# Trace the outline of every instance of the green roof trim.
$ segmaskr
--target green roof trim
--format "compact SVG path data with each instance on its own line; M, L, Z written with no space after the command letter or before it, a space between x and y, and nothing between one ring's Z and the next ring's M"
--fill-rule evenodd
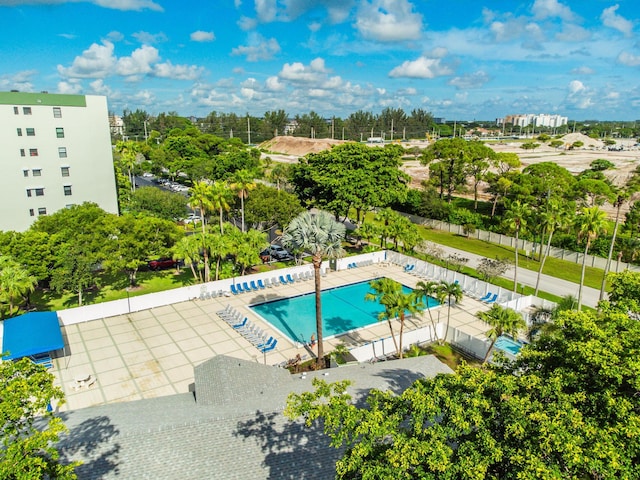
M84 95L58 94L19 92L0 92L0 104L9 105L20 105L37 106L41 105L48 106L59 106L82 107L86 107L86 99Z

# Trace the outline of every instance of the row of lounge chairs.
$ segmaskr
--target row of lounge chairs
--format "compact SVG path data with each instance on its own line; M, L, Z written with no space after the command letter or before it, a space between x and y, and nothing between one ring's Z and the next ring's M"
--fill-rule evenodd
M363 260L365 261L358 262L354 262L347 265L347 267L348 269L366 266L372 265L374 263L373 260Z
M255 281L245 282L233 284L231 286L231 292L235 295L242 293L255 291L280 285L292 284L292 283L310 280L314 279L314 272L309 270L299 273L281 275L277 277L262 279Z
M262 353L266 353L275 349L277 344L277 340L255 324L245 317L237 310L228 305L225 309L217 312L217 315L221 318L250 342Z
M496 302L498 297L498 294L487 292L487 294L480 298L479 297L479 301L481 301L487 304L491 304Z
M222 297L229 294L223 290L217 290L211 292L207 291L205 292L201 292L200 296L199 297L200 300L206 300L219 297Z

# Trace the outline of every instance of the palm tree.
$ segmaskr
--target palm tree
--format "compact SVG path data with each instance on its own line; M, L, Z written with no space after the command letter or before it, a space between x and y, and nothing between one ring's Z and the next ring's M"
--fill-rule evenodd
M515 258L514 281L514 291L517 291L517 281L518 266L519 234L526 228L527 222L527 218L530 214L530 209L528 204L522 203L518 200L515 201L510 203L508 209L505 213L505 221L508 228L515 232Z
M437 299L438 295L438 290L440 287L440 283L433 281L419 281L414 289L414 293L420 298L426 300L425 306L426 305L430 320L436 340L440 343L440 341L437 336L436 326L431 309L428 306L428 298L432 297Z
M213 208L219 211L219 220L220 232L224 234L223 225L223 211L229 211L230 209L229 201L231 195L231 191L226 183L220 181L216 181L211 185L210 194L210 199Z
M321 296L321 279L320 270L323 257L336 258L344 254L341 243L344 238L346 229L344 224L335 221L332 215L325 211L320 211L314 214L307 212L302 213L292 220L283 233L282 241L285 246L295 250L301 249L311 253L314 268L315 286L317 343L318 349L317 366L324 367L322 327Z
M244 208L244 199L248 197L248 193L256 187L253 173L248 170L245 169L236 171L232 178L231 188L236 191L241 201L241 231L245 233Z
M507 334L514 338L517 338L519 331L525 328L526 324L521 315L512 309L503 307L498 304L493 304L489 311L480 312L476 315L492 328L485 334L492 341L482 363L486 363L492 351L496 341L502 334Z
M198 239L193 235L188 237L184 237L172 247L174 261L175 260L183 260L185 264L189 264L195 281L202 281L202 277L199 273L199 268L196 274L196 269L200 255L199 251L200 249L199 244L193 241Z
M401 290L384 296L381 301L389 311L394 318L398 318L400 322L399 341L398 351L400 360L403 358L403 336L406 314L413 315L421 310L423 306L418 297L413 292L409 293L405 293Z
M373 292L368 292L365 296L365 301L375 301L386 307L385 310L378 315L378 320L387 320L388 325L396 351L399 351L398 346L391 321L394 318L391 313L390 310L386 304L382 302L382 298L386 295L402 290L401 284L389 278L380 278L370 282L369 284Z
M569 211L564 208L557 200L551 200L547 203L547 207L541 216L541 220L544 230L548 235L545 251L541 259L536 281L534 296L537 296L539 289L539 283L546 259L548 258L551 246L552 238L556 230L566 227L571 222L571 215Z
M215 274L214 279L219 280L220 264L222 259L232 251L230 237L224 235L219 233L213 233L211 234L207 234L205 241L211 256L215 261Z
M206 225L205 227L206 212L213 208L213 205L211 199L211 185L203 181L199 181L194 184L190 191L189 207L194 208L198 208L200 212L202 231L201 239L204 259L204 278L205 282L210 282L209 262L205 236L206 236Z
M120 141L116 143L115 149L120 155L121 163L127 170L132 192L135 191L135 183L133 171L137 162L137 157L139 150L139 146L136 142L130 141Z
M606 233L608 223L606 213L596 206L594 207L586 207L582 208L582 214L576 218L576 224L578 228L578 240L586 239L581 274L581 278L579 288L577 310L580 310L582 305L582 293L583 289L587 255L592 242L601 234Z
M454 302L459 302L462 300L463 296L462 288L458 283L452 282L441 281L437 290L437 299L441 304L446 301L448 305L447 320L444 336L440 343L443 344L447 339L450 321L451 304Z

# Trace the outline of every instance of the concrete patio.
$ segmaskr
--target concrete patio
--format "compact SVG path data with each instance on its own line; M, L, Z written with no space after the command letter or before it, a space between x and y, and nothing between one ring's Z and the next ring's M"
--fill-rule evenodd
M66 404L58 407L59 412L110 403L153 398L188 392L193 388L195 366L217 355L226 355L236 358L275 365L301 354L312 358L313 350L290 341L253 313L247 305L313 292L313 280L282 285L255 292L206 300L193 300L119 316L70 325L63 327L67 356L55 358L53 372L67 399ZM375 264L331 273L322 278L322 288L329 288L381 277L390 277L410 287L414 287L419 278L406 273L399 266ZM264 356L248 341L216 315L216 311L222 310L228 304L237 309L278 340L277 348ZM475 315L477 311L489 307L474 299L466 297L451 310L451 326L471 335L480 336L488 329ZM325 341L325 351L330 351L340 342L353 346L388 337L390 332L385 321ZM423 318L409 319L405 328L410 331L429 324L429 317L425 314ZM89 376L96 381L90 386L78 386L77 378L85 379ZM446 309L437 307L432 313L445 321Z

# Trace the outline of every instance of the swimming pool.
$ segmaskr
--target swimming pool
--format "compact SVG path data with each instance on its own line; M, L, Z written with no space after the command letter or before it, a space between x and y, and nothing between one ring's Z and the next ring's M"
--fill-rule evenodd
M523 345L522 343L505 336L499 336L494 345L494 348L501 350L515 356L518 354Z
M321 294L323 325L323 338L327 338L370 325L378 323L378 314L384 310L379 303L364 300L365 295L371 291L369 280L344 286L323 290ZM304 295L257 304L249 306L252 310L288 338L295 342L306 343L316 331L315 314L315 292ZM435 299L429 297L428 306L430 308L439 304ZM408 293L413 290L403 285L403 292Z

